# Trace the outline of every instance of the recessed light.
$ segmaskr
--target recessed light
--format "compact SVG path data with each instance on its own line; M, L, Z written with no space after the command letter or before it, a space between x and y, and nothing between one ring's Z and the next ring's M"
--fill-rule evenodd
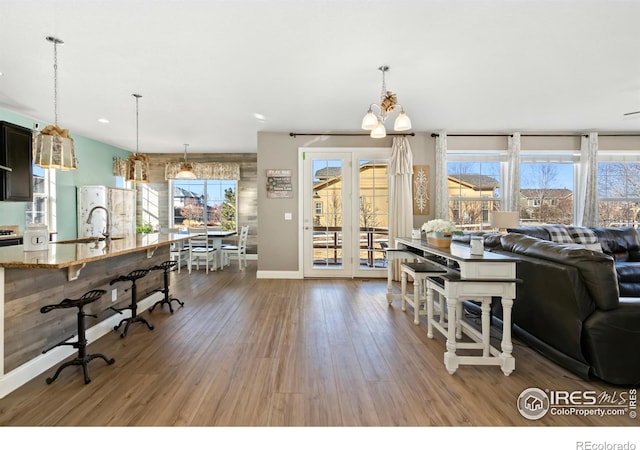
M110 122L108 119L104 118L100 118L96 120L100 123L107 124Z
M0 71L0 76L3 76L4 74L4 73Z
M258 121L262 122L266 121L266 117L262 114L258 113L254 113L253 115Z

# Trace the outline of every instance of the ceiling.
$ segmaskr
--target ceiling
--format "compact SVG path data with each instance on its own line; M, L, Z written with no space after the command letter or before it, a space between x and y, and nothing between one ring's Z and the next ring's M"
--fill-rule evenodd
M501 1L303 0L297 1L151 0L0 0L0 107L42 122L53 123L53 45L44 38L54 36L65 41L58 49L59 124L73 133L136 151L135 93L142 95L139 101L139 151L181 153L189 143L189 152L256 152L258 131L291 132L360 132L359 125L368 105L379 100L381 85L380 65L388 65L387 88L395 93L413 122L413 131L484 132L580 132L585 131L640 132L640 115L625 117L623 113L640 110L640 1ZM109 124L98 123L98 118L108 118Z

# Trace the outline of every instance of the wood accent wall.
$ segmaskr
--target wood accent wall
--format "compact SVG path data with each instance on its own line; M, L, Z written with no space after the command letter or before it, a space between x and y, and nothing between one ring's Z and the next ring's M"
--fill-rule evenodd
M107 291L100 299L85 307L85 312L96 314L97 318L86 317L87 328L117 313L109 308L113 306L125 309L131 302L130 282L123 281L109 286L109 281L138 269L147 269L169 259L169 245L159 247L151 258L147 258L147 251L136 252L88 263L82 270L78 279L73 281L67 281L67 269L27 269L5 268L5 354L4 365L5 374L41 354L43 350L77 334L77 308L56 309L44 314L39 311L42 306L59 303L66 298L78 298L87 291L94 289L103 289ZM154 270L136 282L138 299L142 300L156 289L163 286L163 270ZM117 287L118 301L111 303L111 290Z
M188 153L188 162L232 162L240 164L240 180L238 180L237 198L238 204L238 225L250 225L247 247L247 254L257 254L257 245L258 223L257 213L258 209L257 164L257 153L197 153L193 154ZM157 217L153 217L162 229L169 226L170 207L169 182L165 180L165 163L170 162L183 161L183 154L148 154L150 161L150 183L138 185L137 223L143 223L147 221L143 217L144 211L150 208L145 208L146 198L152 199L153 206L157 205L158 213ZM235 242L235 238L231 238L224 241ZM145 189L150 195L145 196Z

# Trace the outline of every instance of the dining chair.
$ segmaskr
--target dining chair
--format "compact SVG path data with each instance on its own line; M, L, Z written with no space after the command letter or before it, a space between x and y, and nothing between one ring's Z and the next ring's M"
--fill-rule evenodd
M239 233L236 245L222 245L223 259L223 265L230 265L230 259L231 255L235 255L237 257L239 270L243 270L247 267L246 248L247 240L248 236L249 226L245 225L241 227L240 235Z
M184 241L170 243L170 260L178 262L177 268L177 272L180 273L181 271L181 266L185 264L189 265L189 245ZM161 228L161 232L166 233L179 233L181 229L177 228Z
M211 243L207 235L207 228L197 228L189 227L188 230L189 234L196 234L189 239L189 273L191 273L192 267L195 262L198 271L200 268L200 261L203 260L205 264L206 273L208 273L210 269L217 270L216 257L216 249Z

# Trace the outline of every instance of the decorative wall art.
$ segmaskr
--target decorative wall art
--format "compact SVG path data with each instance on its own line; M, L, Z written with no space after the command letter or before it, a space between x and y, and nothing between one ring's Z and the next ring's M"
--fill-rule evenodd
M429 166L425 165L421 165L417 166L413 166L413 211L413 215L428 215L430 207L429 188L430 177Z
M292 170L286 169L266 169L267 181L267 198L293 198L293 190L291 178L292 174Z

